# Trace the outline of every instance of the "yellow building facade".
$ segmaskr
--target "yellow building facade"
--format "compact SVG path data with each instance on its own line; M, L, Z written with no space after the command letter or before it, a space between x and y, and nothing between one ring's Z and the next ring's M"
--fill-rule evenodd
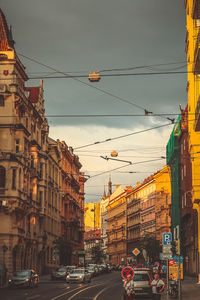
M197 210L198 214L198 230L200 227L200 166L199 162L200 156L200 5L199 0L185 0L186 18L187 23L186 44L187 63L188 77L187 89L188 95L188 121L189 143L189 148L190 154L192 158L191 162L192 164L192 194L193 208ZM200 235L198 232L198 243L199 271L200 269ZM199 282L200 280L200 270L199 272Z
M96 230L94 229L101 228L101 216L100 207L100 203L91 202L89 203L84 204L84 208L85 214L84 218L85 226L85 231Z
M170 170L169 166L165 166L153 176L155 181L156 189L155 213L156 223L156 239L162 242L162 236L164 232L170 232L171 230L171 219L170 215L171 195L171 187L170 174Z
M107 253L109 256L109 262L118 265L122 265L127 263L127 252L126 243L127 245L126 238L127 240L126 231L127 233L126 226L126 197L127 191L122 188L122 186L117 186L115 190L110 197L109 205L108 203L107 208L107 232L108 242Z

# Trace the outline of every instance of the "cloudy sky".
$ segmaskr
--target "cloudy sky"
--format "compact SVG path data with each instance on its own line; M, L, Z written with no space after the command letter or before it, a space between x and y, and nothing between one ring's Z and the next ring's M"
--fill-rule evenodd
M16 50L26 69L30 79L27 85L32 86L39 84L39 78L44 78L45 99L51 138L65 140L68 145L73 147L75 152L79 156L85 172L92 177L86 182L86 201L99 201L110 174L113 184L134 185L163 166L165 162L165 148L172 129L170 125L144 132L144 130L171 123L167 118L175 118L179 111L179 103L184 108L187 102L185 64L186 66L185 43L185 13L183 0L59 0L55 1L51 0L1 0L1 7L7 19L8 24L12 26ZM126 165L124 162L103 160L100 156L110 156L111 150L116 150L119 154L118 159L132 162L135 164L100 175L100 173ZM101 79L99 83L90 83L87 78L89 72L95 70L100 71ZM126 137L82 148L78 147L122 136ZM161 116L144 116L144 109L157 114L165 114ZM70 117L70 115L86 115L81 117ZM75 78L66 77L67 74ZM100 117L96 115L108 115Z

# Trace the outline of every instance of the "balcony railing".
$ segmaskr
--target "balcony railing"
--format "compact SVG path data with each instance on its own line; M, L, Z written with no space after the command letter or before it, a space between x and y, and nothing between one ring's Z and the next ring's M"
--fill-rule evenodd
M196 105L195 114L195 126L194 124L195 128L194 128L195 130L196 131L200 131L200 95L199 97Z

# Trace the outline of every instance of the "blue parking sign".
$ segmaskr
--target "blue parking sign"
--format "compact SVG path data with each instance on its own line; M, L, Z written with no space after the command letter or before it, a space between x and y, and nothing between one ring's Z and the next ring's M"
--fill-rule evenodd
M168 233L163 233L163 245L171 245L172 238L172 234L167 232Z

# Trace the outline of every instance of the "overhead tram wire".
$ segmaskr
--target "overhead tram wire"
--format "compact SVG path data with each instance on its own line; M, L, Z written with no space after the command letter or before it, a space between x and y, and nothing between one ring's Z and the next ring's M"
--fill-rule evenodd
M95 145L104 143L119 139L123 138L137 134L146 132L157 129L162 128L167 126L172 125L172 123L168 123L168 124L161 125L154 127L138 131L127 134L112 138L108 138L108 139L102 141L98 141L93 143L88 144L74 148L74 150L76 150L84 148Z
M163 158L158 158L160 159L155 159L143 161L132 163L130 165L130 163L123 165L123 166L112 169L105 171L102 172L91 176L88 178L88 180L98 176L100 176L110 172L118 170L125 167L134 165L138 164L147 163L160 160L163 160Z
M143 111L147 111L147 110L140 106L134 103L124 99L109 92L105 91L104 90L99 88L95 86L85 82L79 79L75 76L71 76L71 75L64 72L58 70L52 67L38 61L34 59L28 57L20 53L17 54L29 60L45 67L51 69L51 70L63 75L70 77L70 78L75 80L79 82L80 83L97 90L102 92L106 94L123 102L131 105L143 110Z
M162 70L169 71L176 70L187 66L184 59L184 61L164 63L158 64L145 65L129 67L115 68L110 69L106 69L98 70L98 72L104 72L123 71L127 71L139 69L156 69L156 67L167 66L173 65L177 65L181 64L182 65L174 68L163 69ZM71 74L77 74L75 75L82 73L89 73L89 70L81 70L77 71L69 71L64 73ZM32 72L29 74L45 74L50 75L58 73L54 71L55 72L48 72L50 73L44 72Z
M104 143L119 139L123 138L137 134L142 133L156 129L162 128L170 125L174 125L174 123L173 122L166 124L157 126L155 127L150 128L135 132L133 132L129 134L123 135L113 138L109 138L105 140L101 141L99 141L92 143L77 147L74 148L75 151L79 149L80 149L96 145L99 144L97 145ZM191 121L194 121L195 119L194 120L190 120L187 122Z
M96 90L100 91L105 94L112 97L113 98L121 101L122 102L123 102L138 108L139 109L143 110L145 115L152 115L153 117L153 112L152 112L145 108L137 104L123 98L106 91L93 85L87 83L81 80L76 77L71 76L71 75L61 71L59 71L52 67L38 61L32 58L26 56L20 53L17 54L29 60L45 67L51 69L51 70L63 75L68 76L77 81L83 84ZM174 119L166 118L161 116L159 117L164 118L169 120L173 123L174 123Z
M98 117L102 118L107 117L141 117L152 117L152 116L152 115L136 114L69 114L57 114L53 115L49 114L46 114L45 117L48 118L91 118L89 117L94 118ZM181 114L177 112L178 113L158 113L154 114L153 116L179 116ZM6 117L14 118L18 118L18 116L8 115L1 115L0 117L5 118ZM184 122L194 121L197 119L191 119L193 120L181 121ZM25 118L30 117L25 115L26 116L22 116L19 118ZM188 115L195 115L195 113L188 113ZM168 118L167 118L168 120L170 119Z
M131 73L123 73L115 74L117 73L107 74L101 74L101 77L115 77L134 76L141 76L160 75L170 75L185 74L194 73L191 71L164 71L162 72L149 72ZM57 76L33 76L28 78L31 80L40 79L41 77L44 79L60 79L69 78L73 79L80 78L88 78L88 75L73 75L67 74L69 75ZM107 92L103 90L92 86L91 85L84 82L81 82L88 85L93 88L97 89L105 93ZM5 80L4 78L3 80Z

